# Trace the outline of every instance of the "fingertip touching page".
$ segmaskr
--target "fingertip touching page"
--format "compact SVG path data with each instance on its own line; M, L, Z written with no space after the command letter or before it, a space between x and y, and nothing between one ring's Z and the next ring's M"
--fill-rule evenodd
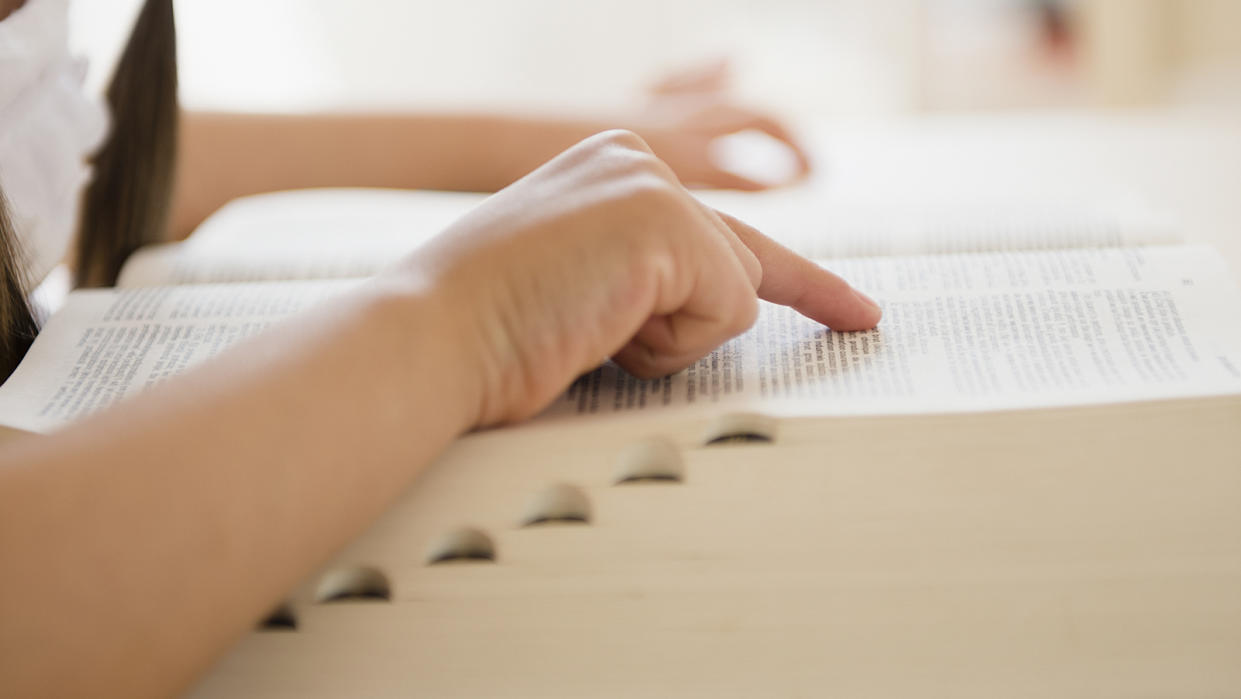
M782 307L764 304L754 329L720 347L684 371L659 379L638 381L610 363L581 377L536 420L600 419L610 413L751 408L772 414L819 415L899 414L994 410L1241 393L1241 296L1219 254L1202 245L984 253L834 260L829 265L882 303L885 317L876 330L837 333ZM181 371L277 321L352 287L354 279L138 288L76 292L49 323L16 373L0 389L0 424L33 431L53 430Z
M765 304L755 327L676 376L640 381L609 364L582 377L545 414L558 418L658 409L719 406L758 408L773 414L832 415L972 411L1241 393L1241 328L1241 298L1223 260L1209 248L1195 246L987 253L837 260L830 266L880 302L885 316L876 330L836 333L785 308Z

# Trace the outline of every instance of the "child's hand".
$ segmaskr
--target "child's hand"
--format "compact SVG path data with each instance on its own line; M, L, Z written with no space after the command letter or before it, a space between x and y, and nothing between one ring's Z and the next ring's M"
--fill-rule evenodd
M686 186L754 191L769 189L773 184L727 168L714 156L712 145L717 139L745 131L762 133L784 147L793 157L795 170L790 180L774 184L790 184L810 174L811 166L807 153L783 124L766 114L711 95L685 95L674 97L664 97L652 102L643 112L628 121L633 129L643 137L657 156L664 160Z
M413 256L390 279L424 281L440 328L413 328L413 332L428 342L452 343L477 402L477 425L519 420L541 410L575 378L610 356L634 375L654 378L683 368L754 323L758 297L792 306L804 314L841 331L873 327L879 321L880 309L838 277L789 251L746 225L709 209L687 193L670 170L633 133L614 131L590 137L487 201Z
M809 174L811 167L806 151L780 121L763 112L738 105L728 94L733 78L730 62L724 57L670 72L650 87L652 98L646 108L629 120L629 127L641 135L657 155L671 166L683 183L694 186L755 191L769 188L773 184L724 168L712 155L712 142L719 138L744 131L756 131L766 135L787 149L796 165L794 181Z

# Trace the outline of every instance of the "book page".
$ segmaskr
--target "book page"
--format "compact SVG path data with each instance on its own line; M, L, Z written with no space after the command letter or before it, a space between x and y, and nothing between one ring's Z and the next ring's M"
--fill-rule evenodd
M400 234L372 232L354 237L290 234L283 232L233 246L215 242L204 244L192 241L151 246L140 249L127 260L117 281L117 288L153 287L173 285L352 278L369 277L416 249L426 239L410 233Z
M488 198L488 194L461 192L364 188L315 188L276 192L243 197L233 200L213 214L196 229L190 239L198 243L233 246L272 236L326 236L330 237L370 235L398 237L411 235L421 240L437 232Z
M785 308L765 304L755 327L676 376L640 381L609 364L580 378L542 417L550 419L666 409L750 410L789 415L852 415L991 410L1241 393L1241 297L1218 253L1203 247L1178 246L1128 249L975 254L839 260L829 265L881 303L885 315L877 330L836 333Z
M668 410L755 410L772 414L855 415L992 410L1241 393L1241 296L1219 254L1203 246L1177 246L1124 249L972 254L837 260L829 265L883 304L885 316L877 330L836 333L785 308L764 304L755 327L680 373L657 380L638 380L609 364L580 378L537 419L580 419L624 412ZM357 282L306 281L76 292L45 329L16 373L0 389L0 423L28 430L49 430L94 411L217 353L222 348Z
M125 265L117 285L123 287L202 283L370 276L418 247L487 198L476 194L384 190L324 189L259 195L234 201L207 220L186 242L146 248L135 253ZM1176 242L1175 227L1131 202L1102 206L1026 203L931 207L896 203L882 206L820 202L816 191L794 191L759 194L699 192L704 201L741 218L804 255L816 259L986 251L1118 247Z
M29 431L48 431L110 405L183 370L293 314L356 285L357 279L271 283L160 287L123 290L107 289L72 292L64 306L51 318L14 374L0 388L0 424Z
M300 279L353 278L371 275L417 248L488 197L483 194L347 188L298 190L243 197L226 205L206 220L185 242L146 247L133 254L123 267L116 286L127 287Z

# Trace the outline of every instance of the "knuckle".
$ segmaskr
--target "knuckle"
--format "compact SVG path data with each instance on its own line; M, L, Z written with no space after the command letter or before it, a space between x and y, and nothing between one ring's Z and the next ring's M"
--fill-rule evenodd
M599 133L583 142L580 147L584 150L586 156L580 163L586 164L604 179L614 181L637 176L640 180L638 189L650 189L652 194L661 190L675 191L679 186L679 181L672 169L657 156L637 134L623 130L612 130Z
M612 161L619 173L631 173L651 175L657 175L665 181L669 180L667 168L650 150L637 150L624 148L611 151Z
M674 183L676 179L671 170L637 135L624 131L614 131L601 134L602 138L597 144L597 155L605 159L610 164L612 172L619 174L635 172L655 173ZM618 134L615 138L609 134Z
M628 172L614 184L615 200L625 206L635 206L647 215L655 215L663 217L672 216L678 211L686 207L685 197L675 186L659 173L648 171Z
M646 144L635 134L620 129L598 133L585 139L568 150L568 161L572 167L581 168L595 173L613 177L622 173L638 170L650 170L657 160Z
M592 140L602 147L620 148L650 153L650 149L644 140L634 132L623 129L611 129L595 135Z

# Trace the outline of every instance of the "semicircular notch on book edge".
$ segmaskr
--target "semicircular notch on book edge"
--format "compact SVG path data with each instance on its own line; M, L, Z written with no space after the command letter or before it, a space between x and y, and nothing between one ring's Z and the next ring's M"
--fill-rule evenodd
M654 437L627 446L619 455L617 473L615 481L616 485L638 483L682 483L685 477L685 465L679 449L669 439L662 437Z
M355 601L389 601L391 597L391 589L387 576L376 568L368 566L331 570L322 576L315 595L316 601L320 603Z
M528 526L552 524L588 524L592 518L591 506L585 493L579 487L559 482L541 491L534 496L522 519L522 526Z
M476 528L464 527L447 533L438 539L431 547L427 555L427 564L432 565L457 562L494 562L496 558L496 550L493 540L484 532Z
M272 610L257 626L258 631L293 631L297 630L297 620L291 603L285 601Z
M749 413L735 413L720 416L711 422L703 441L704 446L748 444L773 444L776 437L776 420L767 416Z

